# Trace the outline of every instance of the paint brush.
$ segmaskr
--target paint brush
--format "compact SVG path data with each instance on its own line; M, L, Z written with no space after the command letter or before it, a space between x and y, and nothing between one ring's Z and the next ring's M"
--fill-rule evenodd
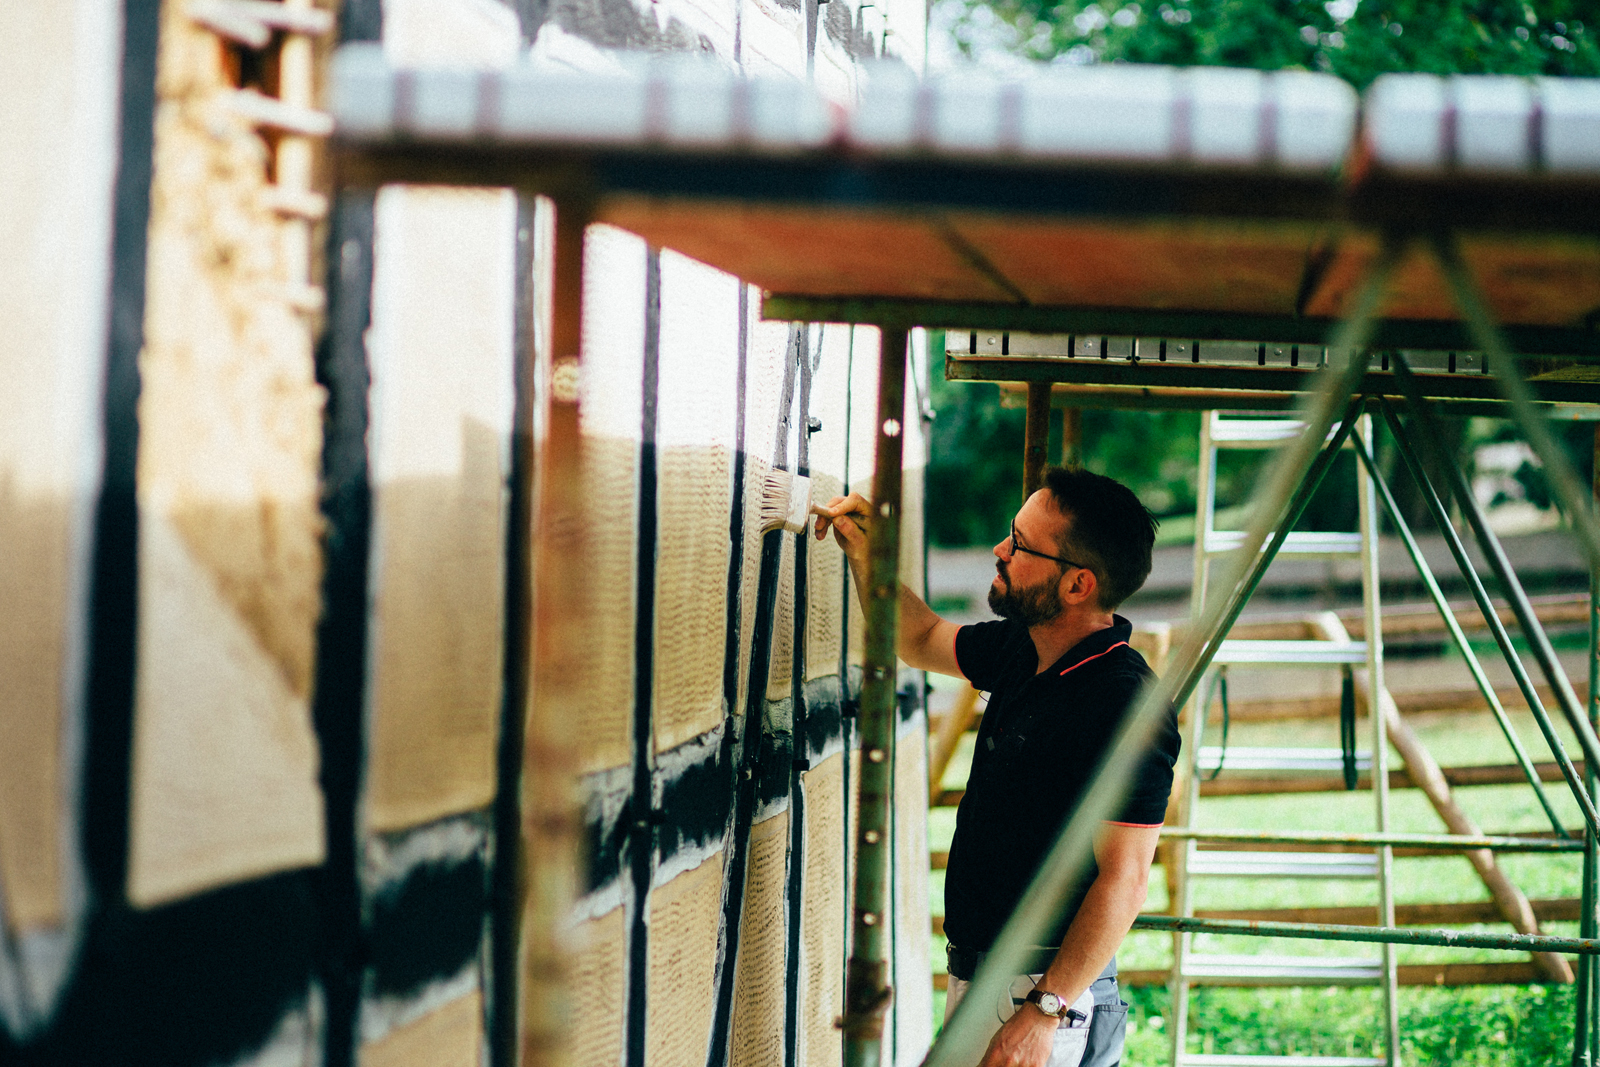
M811 478L780 469L767 472L762 483L759 515L762 534L781 528L792 533L805 533L810 515L824 513L823 509L811 502Z

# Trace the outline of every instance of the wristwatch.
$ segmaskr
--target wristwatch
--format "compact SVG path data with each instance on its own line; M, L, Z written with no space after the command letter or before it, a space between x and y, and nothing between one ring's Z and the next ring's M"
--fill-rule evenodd
M1076 1012L1059 996L1053 993L1034 988L1025 996L1025 1001L1034 1005L1039 1011L1048 1016L1058 1019L1064 1019L1070 1016L1076 1016L1081 1018L1081 1014Z

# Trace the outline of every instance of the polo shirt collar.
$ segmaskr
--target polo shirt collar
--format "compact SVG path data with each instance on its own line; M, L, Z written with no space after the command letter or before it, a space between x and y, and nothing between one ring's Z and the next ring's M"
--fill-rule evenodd
M1122 616L1113 614L1113 624L1109 627L1092 633L1062 655L1046 673L1050 676L1059 677L1067 675L1075 669L1110 652L1116 648L1128 644L1132 633L1132 623Z

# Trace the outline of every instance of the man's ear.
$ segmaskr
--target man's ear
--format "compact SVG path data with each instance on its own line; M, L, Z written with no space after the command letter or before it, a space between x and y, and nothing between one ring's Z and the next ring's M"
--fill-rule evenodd
M1061 594L1064 601L1074 605L1095 600L1098 595L1098 578L1089 568L1076 568L1064 579Z

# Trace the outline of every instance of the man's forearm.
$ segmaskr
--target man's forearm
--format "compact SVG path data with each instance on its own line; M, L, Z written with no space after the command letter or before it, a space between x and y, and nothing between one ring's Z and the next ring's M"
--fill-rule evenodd
M1145 899L1145 885L1140 881L1114 881L1101 875L1092 884L1066 934L1061 947L1039 984L1039 988L1055 993L1069 1004L1091 985L1115 955L1137 917Z
M915 650L922 647L928 633L940 620L938 615L914 592L901 581L898 586L897 654L904 660L913 664ZM867 565L851 560L851 570L859 601L864 613L870 601L867 571Z

